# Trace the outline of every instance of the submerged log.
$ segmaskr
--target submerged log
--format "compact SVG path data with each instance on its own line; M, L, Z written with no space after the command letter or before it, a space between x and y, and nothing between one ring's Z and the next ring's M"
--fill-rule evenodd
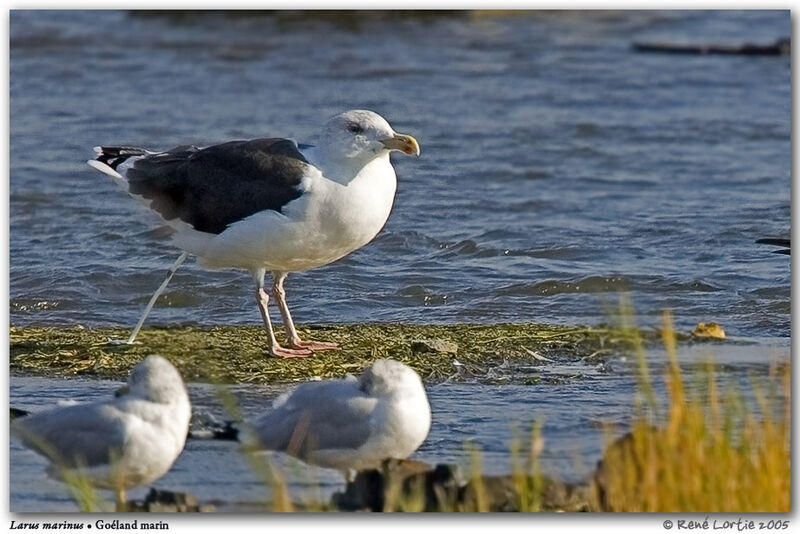
M682 54L712 54L735 55L791 55L791 38L781 38L770 44L764 45L749 43L741 45L701 44L644 43L635 42L631 45L636 52L648 52Z
M766 244L781 247L780 249L771 251L774 253L789 255L791 254L791 238L762 238L755 241L759 244Z

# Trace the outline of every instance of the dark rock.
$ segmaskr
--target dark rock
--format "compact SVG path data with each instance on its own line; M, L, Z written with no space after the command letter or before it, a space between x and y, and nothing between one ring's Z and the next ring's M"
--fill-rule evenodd
M344 493L337 493L332 496L332 504L340 510L351 511L361 510L376 511L383 511L386 503L386 496L403 488L406 481L433 472L429 464L413 460L399 460L391 459L385 461L380 469L371 469L358 472L355 478L347 484Z
M428 512L435 511L456 511L459 503L464 482L460 472L457 466L446 464L437 464L434 469L412 475L403 480L402 489L403 495L420 497L424 498L424 505L423 510Z
M464 487L460 501L473 510L479 510L483 509L495 512L510 512L519 511L519 498L512 476L485 476L479 482L471 481Z
M348 483L344 493L336 493L332 499L333 506L344 511L389 511L399 503L414 503L413 508L428 512L439 511L471 511L482 509L495 512L520 510L520 498L516 482L512 476L486 476L478 483L465 480L456 465L438 464L433 468L421 462L394 460L387 460L381 469L360 471L353 481ZM588 509L586 487L571 485L541 477L539 481L539 508L544 511L584 511ZM536 487L528 480L528 487Z
M510 474L500 476L485 476L477 483L471 480L464 488L459 502L468 510L477 510L482 508L492 512L519 512L521 501L519 490L520 483L527 484L527 488L536 488L535 480L529 479L519 482ZM537 508L541 511L575 512L588 510L588 495L585 487L576 485L568 484L545 477L538 477L538 487ZM534 505L533 498L530 504ZM484 502L479 502L479 491L480 499Z
M540 506L543 511L574 512L582 512L589 511L589 497L588 488L585 484L583 485L568 484L555 480L544 478L542 492L540 496Z
M641 446L637 446L636 439L633 433L628 432L606 448L602 458L598 463L592 481L590 490L596 511L618 511L614 503L614 473L621 473L621 465L624 463L634 483L643 479L647 458L642 456L639 452L645 452ZM648 427L647 432L653 434L649 439L657 440L661 439L658 435L661 431L656 427Z
M24 410L11 407L9 407L10 411L10 419L12 420L29 415L29 412Z
M196 497L192 494L162 490L152 488L143 501L128 501L125 505L126 511L135 512L206 512L213 511L213 506L199 504Z

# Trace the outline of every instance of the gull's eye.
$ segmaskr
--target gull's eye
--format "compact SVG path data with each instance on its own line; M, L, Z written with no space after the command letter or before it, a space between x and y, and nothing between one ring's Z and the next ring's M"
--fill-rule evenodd
M355 134L359 134L363 133L364 129L363 128L360 124L356 123L350 123L347 128L350 132Z

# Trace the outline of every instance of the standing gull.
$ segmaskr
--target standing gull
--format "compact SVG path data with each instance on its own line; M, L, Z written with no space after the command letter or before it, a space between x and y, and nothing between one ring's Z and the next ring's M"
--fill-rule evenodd
M178 371L164 357L152 355L133 367L128 380L128 385L117 392L115 398L92 403L58 406L48 410L14 419L11 424L12 433L21 438L24 444L51 460L47 473L56 478L63 478L64 474L74 472L85 475L95 486L115 490L118 504L124 504L124 493L126 489L147 484L163 476L170 468L183 449L188 431L192 408L184 384Z
M317 145L299 145L292 139L271 138L229 142L204 148L181 146L161 153L130 147L96 147L97 157L87 164L114 178L131 195L159 214L176 231L172 240L183 252L150 302L128 341L132 342L157 298L188 254L194 254L208 268L242 268L250 271L256 284L256 300L268 335L270 356L283 358L311 356L315 351L339 348L333 343L301 340L294 326L285 298L283 283L288 273L325 265L343 257L370 242L384 226L392 207L396 189L396 176L389 157L392 150L419 156L419 145L413 137L396 133L384 118L369 110L351 110L332 117L324 126ZM288 347L281 346L274 335L267 307L269 298L264 286L265 272L273 272L272 290L286 330Z
M284 452L310 463L343 471L349 479L353 471L379 467L382 461L388 459L405 459L418 449L427 437L431 423L430 405L420 377L409 367L395 360L383 359L375 362L357 378L350 376L344 379L305 383L277 399L270 410L253 421L251 425L255 438L253 445L257 448Z

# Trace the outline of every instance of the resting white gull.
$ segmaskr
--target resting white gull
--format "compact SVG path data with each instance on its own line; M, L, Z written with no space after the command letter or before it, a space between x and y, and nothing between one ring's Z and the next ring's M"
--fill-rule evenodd
M90 403L59 406L15 419L11 423L11 432L22 440L25 445L52 461L47 473L61 480L65 474L85 475L95 486L115 490L118 504L124 504L124 490L152 482L167 472L183 449L188 431L191 414L191 406L183 380L173 365L163 357L154 355L146 358L133 367L128 379L128 385L117 392L116 398Z
M211 268L239 267L250 271L256 283L256 299L269 339L269 355L276 357L308 357L315 351L339 348L333 343L300 340L285 300L283 284L288 273L325 265L339 259L370 242L383 227L390 213L396 190L396 176L388 155L393 151L419 156L419 145L413 137L396 133L384 118L369 110L352 110L332 117L324 126L316 146L298 144L292 139L270 138L229 142L204 148L181 146L161 153L130 147L96 147L97 158L87 164L116 179L128 193L142 201L176 230L172 242L184 250L153 297L127 343L132 343L150 309L180 264L191 254L196 255L202 264ZM287 334L287 347L281 347L274 334L267 307L269 298L263 284L267 270L273 273L273 293Z
M284 452L310 463L340 470L349 478L354 471L379 467L384 459L405 459L418 449L427 437L431 423L431 413L426 393L420 378L411 368L395 360L383 359L375 362L358 378L350 376L344 379L304 383L276 400L271 409L251 423L253 447Z

